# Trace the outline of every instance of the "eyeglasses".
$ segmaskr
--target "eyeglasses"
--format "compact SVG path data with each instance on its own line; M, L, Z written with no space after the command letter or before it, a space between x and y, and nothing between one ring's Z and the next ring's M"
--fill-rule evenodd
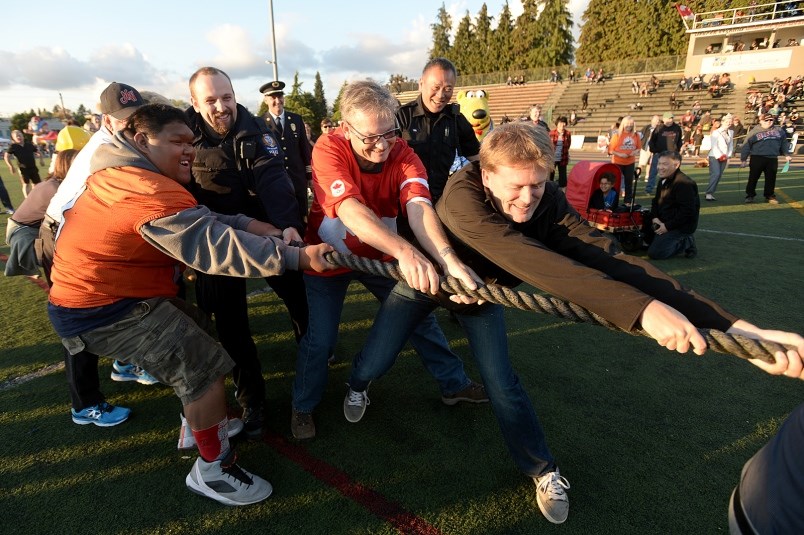
M330 124L331 125L322 125L321 129L330 129L334 128L334 126Z
M400 129L396 127L384 133L366 136L362 134L358 131L350 124L351 130L355 133L357 138L361 140L365 145L373 145L377 143L382 138L388 141L394 141L400 134Z

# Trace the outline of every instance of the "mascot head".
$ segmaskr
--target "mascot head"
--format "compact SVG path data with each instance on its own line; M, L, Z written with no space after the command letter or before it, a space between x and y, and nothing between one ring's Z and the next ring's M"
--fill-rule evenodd
M463 91L463 90L458 93L456 100L460 107L461 114L464 115L472 127L478 140L482 141L487 134L494 127L491 119L488 101L488 93L484 90L475 90Z

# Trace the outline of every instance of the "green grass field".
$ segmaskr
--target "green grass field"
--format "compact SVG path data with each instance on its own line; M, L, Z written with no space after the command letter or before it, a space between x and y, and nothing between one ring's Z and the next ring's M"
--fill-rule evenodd
M411 350L405 351L389 375L371 386L369 411L359 424L348 424L341 413L349 367L344 361L331 368L327 391L316 415L318 438L301 444L289 437L290 396L296 349L284 308L272 293L252 297L249 309L268 387L266 440L239 444L241 464L273 482L275 495L261 504L231 509L188 492L183 481L194 460L176 453L179 403L168 387L115 383L108 378L111 360L101 359L102 387L110 402L132 408L131 420L114 428L74 425L69 418L69 399L63 370L13 386L9 381L61 361L60 345L46 317L46 292L25 277L0 278L0 443L0 508L4 534L90 533L94 535L162 533L374 534L409 533L479 534L727 533L727 500L744 463L774 432L782 420L804 397L802 382L767 375L743 360L711 352L701 357L668 352L650 340L515 310L507 311L512 360L535 405L562 473L570 482L570 517L564 526L552 526L537 510L534 484L518 472L504 447L489 406L443 406L436 386ZM684 283L758 325L803 332L804 176L799 166L778 181L779 206L741 204L747 170L729 169L720 185L717 203L702 203L697 258L666 260L659 265ZM347 360L360 348L377 304L362 287L352 286L344 313L337 354ZM439 321L473 377L477 378L463 332L440 310ZM16 176L4 180L17 205L21 200ZM683 168L704 186L707 170ZM4 232L6 216L0 216L0 231Z

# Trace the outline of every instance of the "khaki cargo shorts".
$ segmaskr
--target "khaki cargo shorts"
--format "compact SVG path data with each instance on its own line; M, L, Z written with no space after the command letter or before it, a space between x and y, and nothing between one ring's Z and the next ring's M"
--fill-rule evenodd
M197 400L214 382L234 368L234 361L211 335L211 323L205 314L196 307L178 299L155 298L140 302L121 320L77 336L62 339L63 344L72 355L84 350L97 355L112 355L118 360L140 366L160 382L172 387L184 405Z

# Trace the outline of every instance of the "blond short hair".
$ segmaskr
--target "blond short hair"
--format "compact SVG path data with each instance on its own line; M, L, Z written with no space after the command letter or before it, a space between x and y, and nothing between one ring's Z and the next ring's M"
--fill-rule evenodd
M499 165L518 168L533 166L539 169L548 171L552 168L555 150L546 130L531 123L520 121L503 124L491 130L481 145L479 157L482 169L495 173Z

